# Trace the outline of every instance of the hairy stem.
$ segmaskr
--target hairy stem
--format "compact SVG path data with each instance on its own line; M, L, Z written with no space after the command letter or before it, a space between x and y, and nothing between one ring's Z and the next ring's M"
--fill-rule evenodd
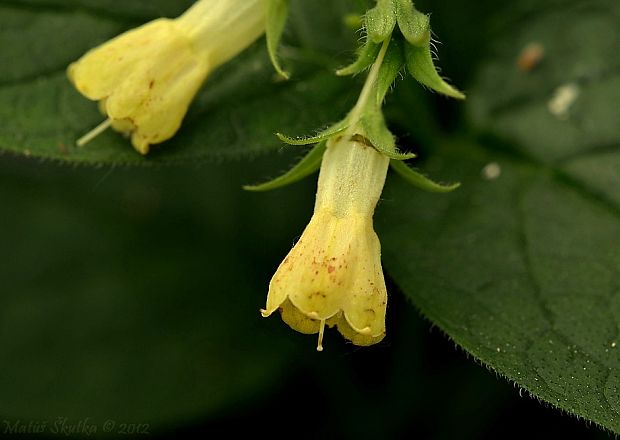
M344 137L351 138L355 133L356 127L364 112L366 105L371 97L379 74L380 69L385 57L391 38L387 38L383 43L379 53L367 77L359 97L349 116L349 128L344 132Z

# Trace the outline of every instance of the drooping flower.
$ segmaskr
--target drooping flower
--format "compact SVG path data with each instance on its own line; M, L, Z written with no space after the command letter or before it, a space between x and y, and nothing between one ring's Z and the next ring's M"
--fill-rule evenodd
M131 136L132 145L142 154L148 153L150 145L160 143L172 137L179 128L191 102L210 72L236 55L258 38L265 31L264 0L200 0L177 19L158 19L123 34L90 51L68 68L68 76L80 93L92 100L99 101L101 110L109 119L93 132L93 135L110 125L116 130Z
M381 264L379 240L373 228L372 217L384 185L390 159L365 143L346 137L329 140L322 160L314 214L299 240L278 268L270 283L266 307L261 312L265 318L279 309L283 320L292 328L302 333L319 334L317 350L321 351L325 325L336 326L341 334L356 345L371 345L384 338L387 295Z
M260 311L265 318L279 309L284 321L292 328L303 333L319 333L317 350L321 351L325 326L336 326L342 335L357 345L369 345L379 342L385 335L387 295L381 264L379 239L373 229L372 217L383 188L389 165L410 184L431 192L446 193L458 188L459 184L441 184L412 169L403 162L416 156L412 153L398 151L395 137L387 127L382 108L387 93L405 65L414 78L426 86L451 97L464 100L464 95L441 78L433 64L429 16L417 11L411 0L377 1L377 6L365 14L366 41L355 62L337 71L338 75L354 75L370 68L357 102L345 118L313 136L294 138L279 134L280 139L291 145L315 145L301 161L286 173L266 183L245 187L254 191L264 191L287 185L305 177L320 167L317 197L313 216L298 242L278 268L270 283L266 307Z

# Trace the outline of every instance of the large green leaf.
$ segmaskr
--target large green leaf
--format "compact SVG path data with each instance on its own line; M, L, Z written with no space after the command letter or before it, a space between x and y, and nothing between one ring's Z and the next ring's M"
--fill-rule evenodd
M620 209L599 198L558 170L480 149L469 144L457 144L453 151L442 150L445 178L456 178L464 184L457 191L441 196L416 192L396 178L390 179L378 217L386 269L424 314L479 360L536 396L561 408L596 422L616 432L620 432L620 333L619 273L620 261ZM502 168L498 180L485 180L480 171L490 162L496 162Z
M442 178L462 181L461 189L443 196L416 193L395 178L389 182L378 217L386 269L421 311L478 360L538 398L558 407L620 434L620 200L617 189L620 182L620 127L617 120L620 97L618 50L620 46L620 9L614 1L560 2L545 8L533 9L510 24L505 23L487 62L483 64L476 82L468 88L470 121L484 134L479 140L451 142L435 149L429 167ZM533 42L543 45L545 55L538 65L520 71L516 63L524 47ZM551 111L549 102L567 86L578 92L564 109Z
M339 21L344 13L356 10L351 1L330 2L330 14L319 13L328 2L294 2L291 14L289 43L292 47L281 54L290 58L296 74L290 82L279 81L274 74L262 39L236 59L215 72L198 95L176 137L158 147L146 159L134 152L129 142L117 133L108 131L83 148L75 147L75 140L103 121L96 104L85 99L75 91L66 78L65 68L89 49L126 30L160 15L176 16L192 2L167 0L117 3L103 0L75 0L70 2L0 1L0 51L7 62L0 64L0 149L25 155L72 162L130 164L190 162L257 155L276 149L280 144L273 134L277 131L304 134L341 118L348 110L352 97L350 80L336 77L332 72L343 62L332 54L342 55L354 47L353 33L346 30Z

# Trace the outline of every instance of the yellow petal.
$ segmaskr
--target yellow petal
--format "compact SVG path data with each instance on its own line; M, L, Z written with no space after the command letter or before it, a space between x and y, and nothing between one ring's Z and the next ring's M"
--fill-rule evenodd
M348 299L342 306L344 317L351 328L357 332L375 337L379 337L385 333L385 321L387 298L387 291L384 280L380 257L380 242L371 225L367 225L369 230L359 235L362 241L358 244L362 250L357 251L366 258L359 259L355 275L348 295Z
M319 332L320 326L320 321L315 319L310 318L300 311L290 301L286 300L281 307L281 314L282 320L288 324L293 329L301 333L308 334L315 334Z
M90 99L99 100L108 97L115 89L128 75L144 57L153 55L157 48L169 39L175 40L176 31L173 20L167 19L159 19L124 33L89 51L79 60L68 67L68 75L78 91Z

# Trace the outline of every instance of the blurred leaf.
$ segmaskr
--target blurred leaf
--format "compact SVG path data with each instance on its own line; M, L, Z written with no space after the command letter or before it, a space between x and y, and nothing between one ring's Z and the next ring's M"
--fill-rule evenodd
M620 7L613 1L559 2L552 6L534 9L503 28L493 51L470 90L471 103L467 103L471 121L484 135L480 142L453 141L436 151L425 170L463 182L459 191L439 197L415 192L396 179L390 179L379 214L386 270L426 316L484 364L546 402L620 434L620 215L620 127L617 123L620 93L618 48L620 44ZM529 69L517 67L524 48L533 42L543 45L544 57Z
M612 150L620 144L620 129L616 112L620 106L620 58L616 55L620 43L620 3L612 0L597 0L590 2L567 2L559 7L531 13L515 23L510 31L502 30L503 38L498 38L488 61L482 65L479 75L471 91L470 114L472 122L479 128L512 144L522 154L547 163L557 163L593 155L594 150ZM540 62L526 72L518 67L519 58L527 55L524 51L533 43L540 45L544 53ZM568 101L562 103L562 94Z
M74 170L4 159L0 163L0 197L3 201L0 220L2 294L0 298L0 343L4 349L0 364L0 413L5 420L52 420L65 416L73 423L87 417L100 426L107 418L120 423L149 423L152 432L250 402L289 374L286 370L302 345L282 322L262 320L258 311L264 304L269 277L308 215L302 208L292 213L280 206L295 206L296 200L283 190L275 198L265 194L260 201L261 217L253 215L258 208L256 195L243 192L239 187L247 178L258 178L259 173L248 173L247 166L209 167L198 170ZM248 247L259 235L270 247ZM267 226L276 227L283 237L276 236Z
M350 80L337 78L332 71L343 62L332 56L354 47L354 34L344 36L338 13L355 10L351 1L329 2L333 15L314 13L315 9L325 7L326 0L307 5L303 2L293 2L290 27L295 33L289 38L292 48L285 55L295 67L296 75L288 83L275 79L263 38L235 60L215 72L198 95L177 135L170 141L156 148L146 159L135 153L127 139L112 131L108 131L83 148L76 148L75 141L102 121L97 105L78 94L66 79L65 68L89 49L126 30L162 14L176 17L191 1L128 2L127 6L104 0L75 0L68 2L41 2L30 0L5 2L0 5L0 51L8 61L0 66L0 150L36 157L81 163L141 164L204 161L255 155L272 151L280 145L273 133L279 131L304 133L340 119L347 111L352 97ZM328 51L321 44L325 38L333 43Z

